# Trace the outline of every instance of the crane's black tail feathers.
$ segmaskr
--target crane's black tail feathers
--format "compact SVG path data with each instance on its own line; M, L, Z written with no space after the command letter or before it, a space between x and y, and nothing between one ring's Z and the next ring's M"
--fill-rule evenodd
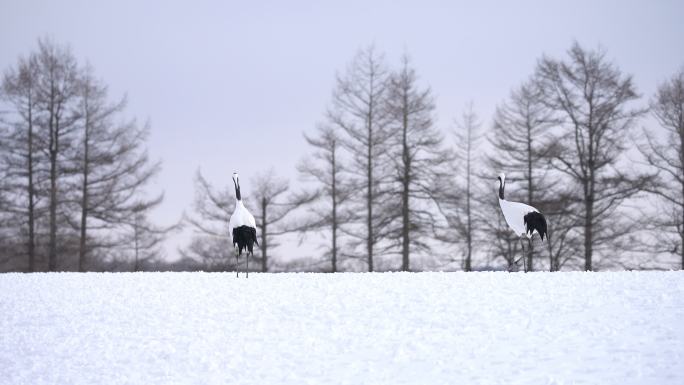
M256 230L255 228L243 225L233 229L232 234L233 243L238 249L238 255L242 255L243 250L247 250L249 254L253 254L253 245L255 244L259 247L256 235Z
M531 212L524 216L524 222L527 234L531 236L535 230L540 235L542 242L546 236L548 239L547 228L547 223L545 217L540 213L535 211Z

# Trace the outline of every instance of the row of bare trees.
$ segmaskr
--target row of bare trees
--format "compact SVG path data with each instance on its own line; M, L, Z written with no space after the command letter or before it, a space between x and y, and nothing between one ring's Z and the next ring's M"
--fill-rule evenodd
M529 268L555 271L563 269L597 270L615 268L680 268L684 262L684 69L662 84L648 103L642 100L632 78L607 58L604 49L586 49L575 42L564 58L541 57L530 76L497 107L490 126L478 118L471 103L452 126L451 146L435 122L435 100L430 88L421 84L409 58L405 54L396 70L387 65L383 54L373 46L360 50L342 73L338 73L329 108L313 132L303 135L312 152L297 167L307 191L288 191L288 184L272 175L260 177L256 191L264 195L251 201L264 237L293 233L321 235L322 256L298 268L333 272L345 270L510 269L521 254L519 239L509 230L499 211L495 180L499 172L508 173L510 199L531 204L546 214L550 226L548 242L534 241L526 263ZM223 209L219 224L225 227L233 205L230 189L216 196L199 175L198 209L205 219ZM224 238L221 249L228 243L224 228L216 228L215 236ZM263 259L270 255L271 241L264 239ZM273 222L267 219L273 209ZM262 271L270 270L264 261Z
M654 241L648 246L652 253L664 253L678 255L681 259L681 268L684 269L684 68L660 86L650 102L650 110L662 129L658 131L643 129L644 140L639 147L640 152L646 160L646 164L655 171L653 178L645 188L655 199L654 207L656 215L650 216L647 221L642 221L641 225L655 233Z
M382 54L373 46L359 52L343 74L338 75L331 105L318 130L318 144L327 142L326 148L333 149L337 142L341 151L335 153L337 170L328 166L327 179L334 182L322 185L329 194L321 194L331 209L327 226L335 233L339 232L345 242L340 244L336 233L330 247L334 256L365 261L368 271L391 269L411 270L411 253L431 253L433 233L437 222L435 200L439 193L439 180L449 175L448 165L454 159L451 151L446 148L443 136L434 124L434 101L430 88L421 86L407 55L402 58L400 67L395 72L389 69ZM399 266L386 261L396 255L400 262ZM304 176L312 176L312 170L299 167ZM331 271L336 271L338 262L336 257Z
M431 88L422 84L407 54L396 67L389 66L383 54L373 46L360 50L337 76L329 107L314 130L303 135L310 150L297 167L302 187L294 188L271 169L252 178L246 204L257 220L261 245L256 257L261 271L290 270L343 271L512 269L521 251L519 239L508 229L497 205L496 177L500 171L508 173L508 199L529 203L546 214L549 224L549 242L534 241L526 265L537 270L632 268L671 268L684 266L684 69L663 83L646 103L629 77L599 49L589 50L575 43L563 58L541 57L529 77L498 105L490 124L477 116L471 103L454 121L447 136L436 121L435 98ZM3 270L35 271L113 269L141 269L152 260L163 269L175 269L160 259L160 246L168 229L151 224L147 214L163 200L161 195L149 195L145 187L161 166L148 158L144 145L150 127L124 117L125 99L113 100L90 66L80 66L67 48L42 39L37 50L6 71L2 80L0 119L0 174L0 260ZM181 264L207 270L234 269L228 224L235 203L231 184L218 190L198 172L196 178L196 202L184 221L196 232L191 242L180 249ZM278 245L298 239L319 247L309 258L298 260L279 253Z
M564 59L542 56L529 79L511 93L508 99L497 108L489 141L491 147L484 163L484 170L506 170L519 191L512 194L513 199L529 203L545 212L550 222L550 240L543 249L529 254L528 266L533 266L533 258L549 260L544 268L554 271L564 267L591 270L610 268L663 268L682 267L684 259L676 263L670 258L679 249L673 242L681 245L681 230L684 219L673 221L677 214L681 217L684 194L674 197L670 191L681 191L682 165L682 140L676 133L684 128L674 117L681 114L684 98L676 80L682 77L682 71L663 84L647 106L642 101L631 76L623 74L617 65L608 60L603 49L587 50L575 42ZM511 254L517 252L515 241L500 222L496 252L510 261ZM654 127L648 116L657 117L661 127ZM669 131L669 141L664 146L664 128ZM640 133L636 128L639 123L649 124ZM671 118L665 121L661 118L665 112ZM670 201L653 198L668 196ZM665 203L667 210L660 208Z
M164 231L147 220L148 212L162 201L161 195L149 198L144 186L159 170L160 164L150 160L144 147L149 128L124 117L126 99L112 100L104 83L96 77L92 67L78 64L70 49L47 39L40 39L37 50L22 58L4 73L1 86L0 147L2 182L0 189L1 243L0 260L3 270L29 271L86 270L110 268L118 263L138 268L146 257L157 255Z
M664 234L676 233L676 243L681 242L681 228L683 221L673 221L674 213L681 216L682 208L671 205L684 201L684 194L675 198L672 194L682 176L682 157L672 155L681 153L683 140L677 135L676 120L662 121L663 112L674 118L681 109L684 98L677 97L677 80L682 78L681 70L672 80L661 85L649 108L641 101L632 77L622 73L617 65L607 60L605 50L587 50L575 42L565 59L542 57L530 79L512 93L508 100L499 106L495 115L491 140L492 148L487 164L492 169L507 170L526 194L514 195L517 200L528 202L545 212L550 221L550 241L543 252L548 258L547 268L554 271L566 266L588 270L611 268L663 268L682 267L666 258L678 250L669 235L662 239ZM643 137L635 128L638 122L648 122L649 113L658 118L661 127L642 128ZM663 128L669 130L671 138L666 146L662 145ZM510 238L500 253L516 249ZM540 250L530 254L529 266L533 266L532 255L540 255ZM657 257L665 257L665 263L658 263ZM658 209L663 204L669 205L668 210ZM652 201L659 196L669 199ZM669 248L657 247L669 243ZM650 200L655 204L644 205Z

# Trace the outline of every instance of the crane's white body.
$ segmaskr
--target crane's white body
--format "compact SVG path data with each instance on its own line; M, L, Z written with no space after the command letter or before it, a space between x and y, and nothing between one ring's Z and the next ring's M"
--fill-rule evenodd
M229 232L232 238L233 229L242 226L246 226L251 227L256 229L256 224L255 219L251 213L247 210L242 201L236 199L236 205L234 213L231 215L229 225Z
M509 201L499 198L499 203L505 219L509 227L513 230L516 235L531 238L537 231L535 230L531 233L527 233L524 221L524 217L531 212L538 212L538 210L531 206L522 203Z

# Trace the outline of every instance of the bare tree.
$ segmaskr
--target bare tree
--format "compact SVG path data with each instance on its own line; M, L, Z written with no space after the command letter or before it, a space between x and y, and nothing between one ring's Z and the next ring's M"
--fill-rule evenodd
M273 168L256 175L252 180L251 196L249 200L255 208L254 215L257 226L260 230L260 238L259 246L261 257L261 269L263 273L269 271L269 250L278 246L277 237L296 230L284 222L285 217L303 204L311 201L314 196L289 194L290 189L288 180L277 176Z
M581 235L578 231L582 226L582 220L575 214L578 209L581 209L581 202L577 197L581 195L575 185L575 190L565 187L561 178L556 184L549 197L543 199L540 205L543 209L544 215L548 218L549 224L547 238L545 244L549 259L549 271L560 271L564 266L576 263L577 257L582 251L582 239Z
M381 198L381 182L385 176L386 158L384 152L387 139L386 127L388 118L384 106L386 97L388 72L384 63L384 56L371 46L358 52L347 69L346 74L337 77L337 84L333 96L332 106L328 114L330 121L344 133L343 145L351 155L349 171L355 182L356 190L364 191L364 204L353 210L364 223L365 230L348 232L365 246L368 271L374 271L374 257L375 247L381 238L380 232L386 221L381 212L375 211Z
M387 102L387 107L392 121L388 127L391 135L388 143L390 147L389 153L393 162L390 193L392 197L385 206L394 220L385 235L391 244L396 244L400 250L402 263L401 270L409 272L411 253L423 252L430 253L431 249L429 242L436 220L435 200L442 195L436 189L440 180L449 176L449 166L453 160L452 153L444 148L444 138L440 131L435 128L433 119L435 106L430 88L419 88L415 71L411 66L408 56L404 54L401 68L391 76Z
M179 228L177 224L166 228L153 224L148 217L150 208L156 206L162 202L161 196L154 201L138 201L132 205L131 218L127 221L130 228L130 234L125 238L128 238L126 244L132 253L133 263L133 271L142 271L143 267L161 259L163 255L161 248L162 244L170 232Z
M78 71L75 58L67 47L60 46L47 39L40 39L36 62L38 78L36 84L38 109L44 112L39 120L40 134L47 143L47 153L49 173L48 203L49 229L48 258L48 271L55 271L57 267L58 239L58 227L66 217L64 191L60 191L60 179L65 176L65 164L71 145L75 124L81 118L73 109L77 94L77 85Z
M195 235L189 246L178 251L187 259L199 260L203 262L205 270L231 271L235 268L232 256L233 248L231 241L231 235L228 230L230 219L234 209L233 183L219 191L215 190L202 175L198 170L195 179L195 188L194 215L185 216L185 220L194 229Z
M125 106L125 98L113 103L108 100L107 87L94 78L92 67L87 67L79 78L77 93L79 100L79 114L82 118L79 125L78 146L75 147L73 163L75 173L81 177L75 190L79 192L76 199L80 218L79 223L75 226L79 231L79 271L85 271L87 267L87 253L94 248L96 242L90 240L88 230L113 230L128 222L129 218L146 217L145 211L149 211L161 202L161 195L146 201L141 198L144 193L144 188L159 171L161 167L159 162L151 163L144 147L149 130L147 126L140 128L134 120L120 122L120 116Z
M304 134L305 140L314 150L313 154L298 165L298 171L305 181L313 181L317 188L312 194L311 202L307 206L309 213L296 228L300 231L325 231L330 233L330 245L323 255L331 260L330 272L338 272L340 227L349 222L351 216L349 212L340 208L349 200L351 190L342 178L344 169L341 157L341 142L338 132L331 126L319 125L315 136Z
M39 213L37 192L38 176L37 163L43 158L39 140L37 139L38 111L38 66L36 54L32 54L27 58L19 58L16 68L10 68L5 74L2 84L2 99L6 101L12 110L11 114L6 114L3 120L9 120L8 124L9 128L3 138L1 145L3 154L4 174L3 178L4 190L12 193L12 197L8 197L2 210L13 214L19 221L12 221L22 228L26 226L27 233L26 246L29 272L36 271L36 229Z
M133 211L133 202L139 209L144 185L158 170L159 164L150 164L143 148L148 128L139 129L134 121L122 123L114 122L124 107L124 102L110 103L107 99L106 86L94 79L91 67L81 71L69 47L61 46L48 39L40 39L38 43L38 50L9 70L3 78L2 97L10 111L2 116L9 126L1 146L5 176L2 183L12 192L6 209L17 230L15 236L26 240L29 271L36 271L38 249L46 249L48 270L55 271L60 257L60 268L72 268L71 255L80 255L78 269L85 270L86 252L96 246L114 248L116 235L108 234L96 240L87 229L113 229L122 227Z
M665 131L665 137L660 141L652 131L644 129L645 144L639 147L648 164L658 172L655 179L646 187L649 192L660 198L661 208L653 222L659 247L656 251L677 254L681 257L681 268L684 269L684 69L682 69L660 86L650 103L652 113Z
M555 111L564 124L564 132L556 137L557 151L553 163L556 169L566 174L572 182L581 187L580 199L583 207L579 214L583 222L585 270L592 270L594 250L600 246L609 244L630 232L630 227L619 221L615 215L622 202L643 188L644 179L632 176L619 168L619 160L627 148L625 139L635 119L642 114L642 110L629 108L629 103L638 98L631 76L624 76L615 65L607 61L604 50L588 51L575 42L569 51L567 61L544 57L539 61L536 72L542 100L547 107Z
M18 259L17 255L13 255L16 251L12 244L11 240L14 236L12 226L12 216L10 211L11 201L9 195L11 191L11 185L8 175L8 169L3 161L0 165L0 270L4 267L11 261ZM3 116L8 113L2 109L2 105L0 102L0 158L7 151L8 135L9 131ZM0 100L2 100L2 89L0 86Z
M476 174L475 163L479 160L478 151L480 145L481 133L479 132L481 124L473 108L472 101L463 113L460 120L456 121L457 128L454 132L458 144L456 151L457 159L462 165L460 170L466 185L454 184L450 194L445 201L443 212L449 224L456 232L451 238L451 242L458 242L465 239L465 253L462 265L463 271L472 271L472 259L476 232L478 231L475 218L476 214L472 209L479 201L476 195L475 180Z

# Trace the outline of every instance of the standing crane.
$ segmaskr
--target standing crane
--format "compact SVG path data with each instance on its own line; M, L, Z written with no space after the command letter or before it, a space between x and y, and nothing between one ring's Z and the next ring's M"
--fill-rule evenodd
M544 215L535 208L526 204L522 203L505 200L504 194L505 186L505 174L501 173L498 177L499 183L499 203L505 219L508 225L520 239L523 254L522 258L525 272L527 272L525 257L525 253L523 241L523 237L526 237L531 247L531 237L537 232L543 242L545 235L548 240L547 227L547 223Z
M236 204L235 209L230 218L229 225L229 232L231 233L232 243L235 249L236 257L236 276L239 277L239 258L242 254L243 250L247 249L246 262L246 273L248 279L249 267L249 258L253 253L253 244L259 246L256 233L256 225L254 217L243 204L240 189L238 174L234 173L232 177L235 186Z

